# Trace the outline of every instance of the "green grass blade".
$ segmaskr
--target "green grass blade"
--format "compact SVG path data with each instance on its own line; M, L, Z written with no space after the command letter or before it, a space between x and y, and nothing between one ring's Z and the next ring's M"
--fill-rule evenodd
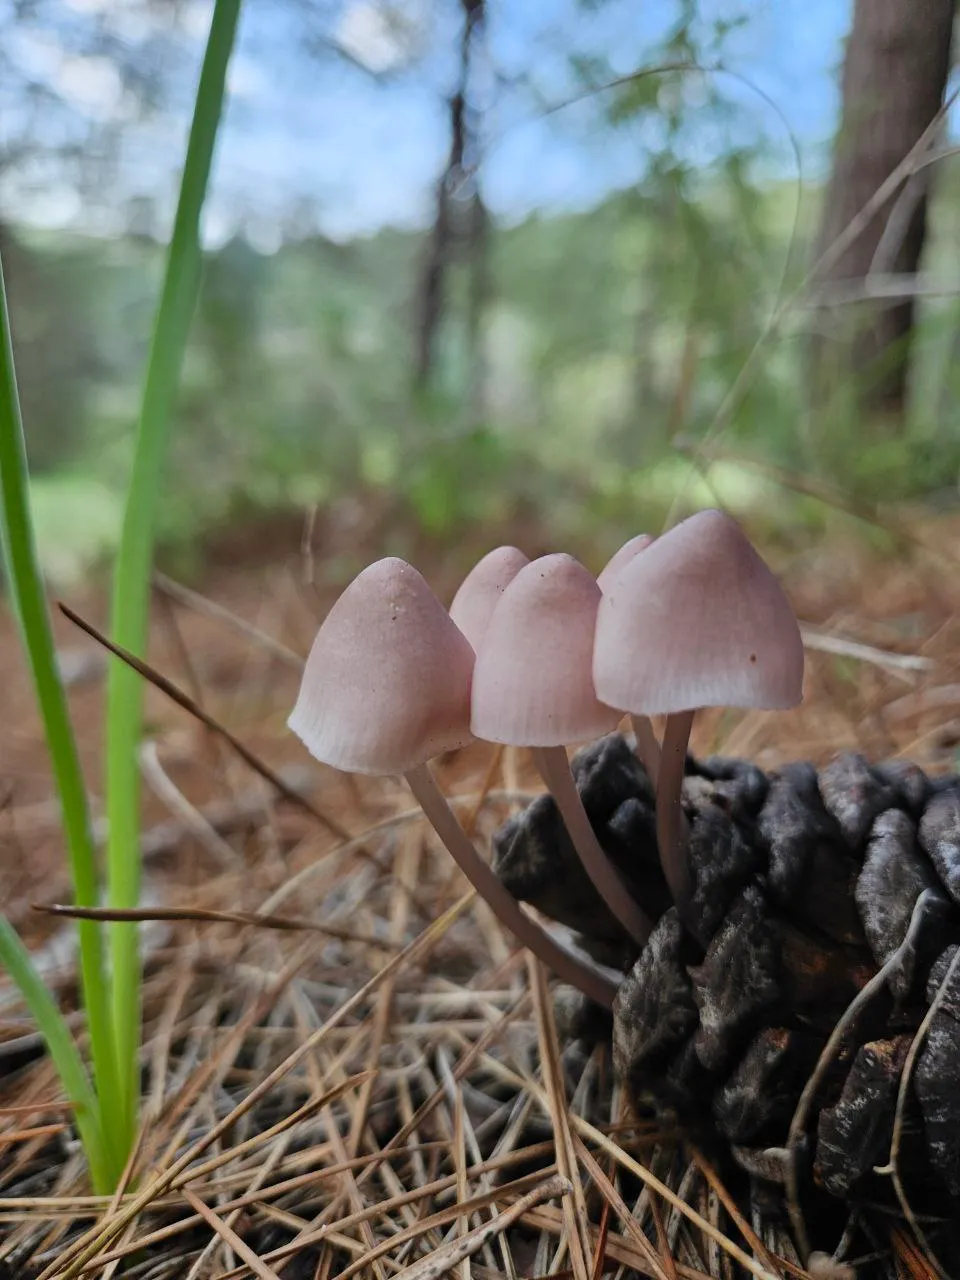
M4 283L0 263L0 539L7 588L27 654L59 793L76 903L96 907L99 899L95 850L90 827L85 787L56 657L43 583L37 559L29 501L28 473ZM78 923L82 990L88 1021L95 1078L100 1098L117 1097L118 1073L100 926L92 921ZM122 1169L125 1151L112 1142L114 1163Z
M98 1193L105 1194L112 1190L122 1169L116 1171L106 1152L98 1103L78 1051L64 1019L49 990L35 970L27 950L5 917L0 914L0 962L16 983L43 1037L68 1099L74 1106L74 1116L89 1163L93 1185Z
M239 16L240 0L216 0L200 77L173 232L147 366L135 452L114 577L112 624L113 640L137 654L144 653L148 631L149 590L156 520L167 454L168 430L188 333L197 298L201 268L199 225L223 102L227 70ZM107 696L107 748L108 880L110 905L119 909L137 905L140 885L139 828L140 788L136 753L142 730L142 688L138 675L116 660L110 665ZM140 975L136 924L118 923L110 926L113 967L113 1012L121 1074L121 1098L126 1125L132 1140L139 1090L137 1059L140 1030Z

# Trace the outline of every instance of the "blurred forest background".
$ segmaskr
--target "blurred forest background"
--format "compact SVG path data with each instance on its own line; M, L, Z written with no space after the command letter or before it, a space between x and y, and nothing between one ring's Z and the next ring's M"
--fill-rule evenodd
M447 538L472 521L500 525L530 512L572 538L601 528L606 549L641 528L656 530L672 507L721 502L789 537L860 503L957 503L960 453L960 177L949 109L953 1L793 0L525 0L252 0L245 8L205 225L206 268L177 410L163 532L168 553L192 554L209 531L269 514L353 501L390 503L429 533ZM50 577L66 582L109 554L118 529L145 353L209 7L203 0L0 0L0 248L7 276L41 548ZM837 239L934 121L920 164L905 166L861 236L846 246Z

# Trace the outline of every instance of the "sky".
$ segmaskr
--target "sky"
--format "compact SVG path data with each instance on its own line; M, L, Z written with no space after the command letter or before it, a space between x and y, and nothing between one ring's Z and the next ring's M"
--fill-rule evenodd
M323 232L340 240L388 226L424 225L448 144L445 100L455 80L458 6L450 0L246 0L230 78L230 93L205 220L205 239L220 243L241 223L266 250L278 239L280 223L297 202L309 206ZM642 178L651 149L660 143L656 119L615 131L598 128L602 94L565 106L578 92L570 55L599 59L620 77L655 61L682 5L679 0L488 0L487 31L474 85L484 109L482 181L486 200L496 215L512 221L534 212L584 208ZM131 194L156 198L166 217L176 192L176 170L188 127L190 100L210 11L209 0L180 0L180 22L163 64L171 88L170 103L151 120L140 123L111 57L76 53L82 25L98 22L123 50L149 46L152 19L139 0L51 0L43 21L20 27L7 49L16 63L67 101L77 120L122 126L121 164L108 180L116 188L80 194L62 166L33 164L29 179L8 175L0 194L13 216L41 224L83 226L109 232ZM715 18L746 18L722 44L722 63L733 74L714 77L734 111L732 127L721 133L698 110L703 85L691 74L683 90L691 122L688 159L706 172L730 141L763 139L782 173L797 171L789 134L800 148L806 176L823 171L838 109L837 78L851 7L849 0L699 0L699 29L706 34ZM5 108L13 121L20 105L0 99L0 142ZM0 0L0 17L11 1Z

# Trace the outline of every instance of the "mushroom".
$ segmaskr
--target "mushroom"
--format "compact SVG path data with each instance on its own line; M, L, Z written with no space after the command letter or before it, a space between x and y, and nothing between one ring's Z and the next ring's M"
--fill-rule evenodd
M779 582L732 518L717 510L705 510L682 522L625 565L605 594L598 610L593 661L594 686L600 701L633 714L667 715L656 804L658 843L665 876L682 919L692 928L690 870L680 836L683 829L681 795L687 747L696 709L712 706L775 709L792 707L802 700L803 648L797 619Z
M584 809L563 744L609 733L618 725L621 715L598 702L591 679L592 651L597 609L602 595L595 579L579 562L567 555L554 553L529 563L517 573L493 610L477 654L473 677L471 728L475 736L493 742L533 748L534 761L561 814L581 861L608 908L633 939L644 943L652 927L600 845Z
M418 571L400 559L386 558L368 567L346 588L321 625L308 658L299 694L288 724L317 760L345 771L374 775L402 773L432 826L466 876L506 927L565 981L575 985L595 1001L610 1006L616 986L596 969L561 946L524 911L476 850L447 803L427 763L434 756L461 747L471 740L469 724L473 650Z
M654 540L652 536L647 534L640 534L630 539L617 550L597 577L597 582L602 592L606 592L613 583L620 572L636 555L647 548Z
M501 546L488 553L477 563L460 585L450 606L449 615L476 652L494 608L503 592L516 575L530 561L523 552L513 546Z
M636 755L643 765L654 787L657 787L661 752L651 721L647 716L631 713L630 718L636 741ZM618 549L598 576L597 582L604 595L612 586L619 574L634 557L649 546L654 540L649 534L639 534L629 540Z

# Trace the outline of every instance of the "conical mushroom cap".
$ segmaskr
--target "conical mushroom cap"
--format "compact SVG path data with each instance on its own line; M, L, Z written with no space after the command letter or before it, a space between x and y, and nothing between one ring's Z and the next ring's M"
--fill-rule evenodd
M504 590L529 560L523 552L513 546L502 546L490 552L479 561L462 582L450 606L450 616L476 652L486 630L490 617Z
M775 709L794 706L802 699L803 649L798 623L781 585L731 517L709 509L689 518L651 544L625 566L605 592L598 613L593 662L594 685L602 702L637 715L667 714L713 706Z
M317 760L345 771L377 775L404 772L439 754L470 742L469 718L473 651L420 573L401 559L386 558L368 567L346 588L321 625L308 658L297 702L287 723Z
M622 569L638 554L647 548L654 540L649 534L639 534L627 541L617 550L597 577L597 581L601 591L605 593L610 588Z
M486 740L514 745L557 746L605 734L616 728L621 715L598 702L592 685L591 664L596 612L602 595L594 577L571 556L556 554L537 559L521 569L502 595L493 612L478 651L474 671L471 727L475 735Z

